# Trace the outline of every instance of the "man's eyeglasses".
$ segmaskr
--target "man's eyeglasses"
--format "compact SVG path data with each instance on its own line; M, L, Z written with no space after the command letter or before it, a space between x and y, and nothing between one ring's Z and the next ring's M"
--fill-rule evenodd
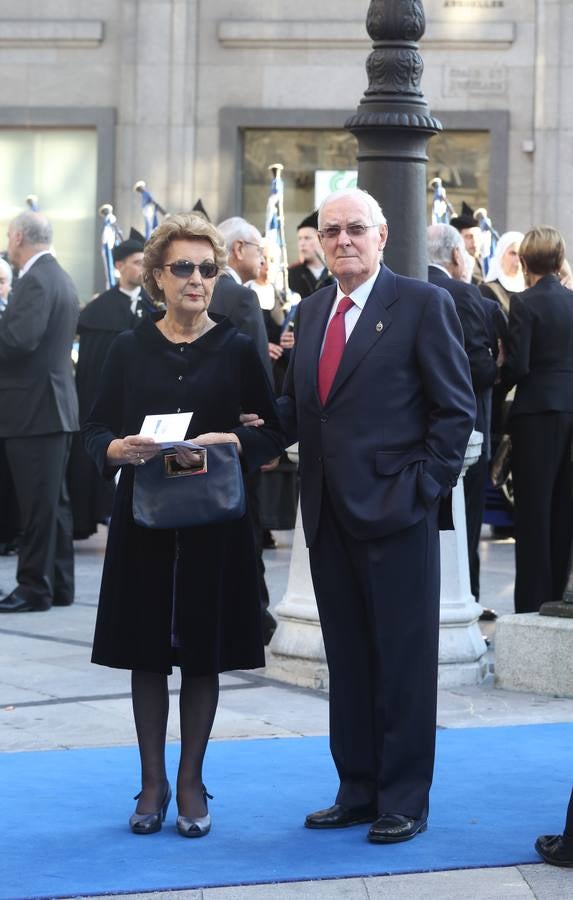
M367 225L360 223L355 223L344 226L336 225L327 226L318 232L323 239L333 239L338 238L342 231L344 230L349 237L360 237L364 235L367 229L380 227L377 225Z
M253 242L243 240L242 243L246 245L252 246L257 248L259 255L263 255L263 248L260 244Z
M168 268L174 277L189 279L197 267L201 277L209 279L213 278L219 273L219 267L215 262L209 261L205 261L199 264L194 263L186 260L180 260L172 263L163 265L159 268Z

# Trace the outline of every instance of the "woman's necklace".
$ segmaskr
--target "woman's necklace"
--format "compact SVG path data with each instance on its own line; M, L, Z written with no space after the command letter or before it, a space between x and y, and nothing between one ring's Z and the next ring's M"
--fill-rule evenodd
M162 332L167 339L174 343L190 343L196 340L212 327L213 322L206 316L206 320L198 332L194 332L184 333L175 331L165 319L160 320L160 324Z

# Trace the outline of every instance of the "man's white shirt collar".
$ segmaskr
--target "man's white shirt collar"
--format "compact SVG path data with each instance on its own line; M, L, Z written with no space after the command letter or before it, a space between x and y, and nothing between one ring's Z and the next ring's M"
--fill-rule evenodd
M119 290L125 295L130 298L131 313L135 314L137 307L141 294L141 286L137 286L136 288L131 291L128 290L119 286Z
M232 268L232 267L228 266L225 268L225 272L233 278L235 282L241 285L242 285L242 281L240 277L236 271Z
M29 270L36 261L43 255L50 254L51 250L45 250L47 251L42 251L36 254L29 259L19 271L18 278L23 277Z
M375 273L365 282L360 285L353 291L349 294L345 294L337 282L337 293L335 307L336 309L342 297L348 296L359 309L362 310L371 292L375 282L378 277L380 270L379 266Z

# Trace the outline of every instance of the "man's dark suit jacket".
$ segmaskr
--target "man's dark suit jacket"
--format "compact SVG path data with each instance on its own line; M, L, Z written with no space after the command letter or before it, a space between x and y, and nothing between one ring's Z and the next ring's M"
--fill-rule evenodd
M299 294L301 298L305 298L319 289L328 285L335 283L335 279L331 276L326 267L321 271L317 279L307 264L299 263L290 267L288 271L288 278L290 290Z
M307 544L311 547L319 523L323 478L327 485L334 512L354 539L376 539L406 528L423 519L439 497L448 497L458 477L475 417L475 404L461 327L451 296L441 288L395 274L383 264L371 293L350 336L329 397L322 407L317 392L318 361L328 317L337 292L334 286L325 287L299 303L295 344L278 409L289 440L300 440L301 503Z
M79 346L75 380L78 397L80 426L87 420L99 389L102 369L110 348L119 333L136 327L142 319L158 311L149 297L142 289L136 314L131 313L131 298L116 285L89 301L80 314L77 329L79 337ZM74 524L74 539L85 539L97 531L98 524L111 516L115 484L101 478L94 463L86 453L81 435L77 434L73 438L67 474Z
M492 389L497 376L497 369L483 300L477 286L450 277L438 267L430 265L428 271L429 282L447 290L453 298L457 313L461 323L464 340L464 347L468 357L477 410L475 428L484 434L484 450L489 454L489 437L491 418L491 401Z
M11 300L0 322L0 437L25 437L78 430L78 404L73 375L71 353L79 311L77 295L70 277L49 253L40 257L22 278L16 280Z
M555 275L547 275L533 287L511 297L508 333L509 346L508 355L503 370L504 385L508 391L513 385L517 386L510 416L547 412L573 412L573 292L562 286Z
M273 383L272 369L268 351L268 339L261 307L256 293L251 289L237 283L231 275L223 273L218 280L214 290L209 309L212 312L229 318L238 331L251 337L257 349L271 383Z

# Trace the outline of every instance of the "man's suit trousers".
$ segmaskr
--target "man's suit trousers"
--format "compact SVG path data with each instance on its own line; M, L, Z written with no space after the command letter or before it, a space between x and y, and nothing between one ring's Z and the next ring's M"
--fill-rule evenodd
M330 747L341 782L336 802L349 807L375 802L380 813L398 813L414 817L426 817L434 760L436 716L439 616L439 534L437 524L437 504L418 524L380 539L361 541L351 537L333 511L325 485L317 537L310 548L310 562L330 674Z
M41 604L51 603L55 597L62 602L72 602L74 594L73 524L65 476L72 434L60 433L5 439L6 455L14 483L20 514L22 533L20 544L17 574L18 590L23 596Z
M487 454L483 451L476 463L468 468L463 479L465 503L468 547L468 553L471 593L479 602L480 588L480 569L479 546L485 502L485 489L487 481L488 467Z

